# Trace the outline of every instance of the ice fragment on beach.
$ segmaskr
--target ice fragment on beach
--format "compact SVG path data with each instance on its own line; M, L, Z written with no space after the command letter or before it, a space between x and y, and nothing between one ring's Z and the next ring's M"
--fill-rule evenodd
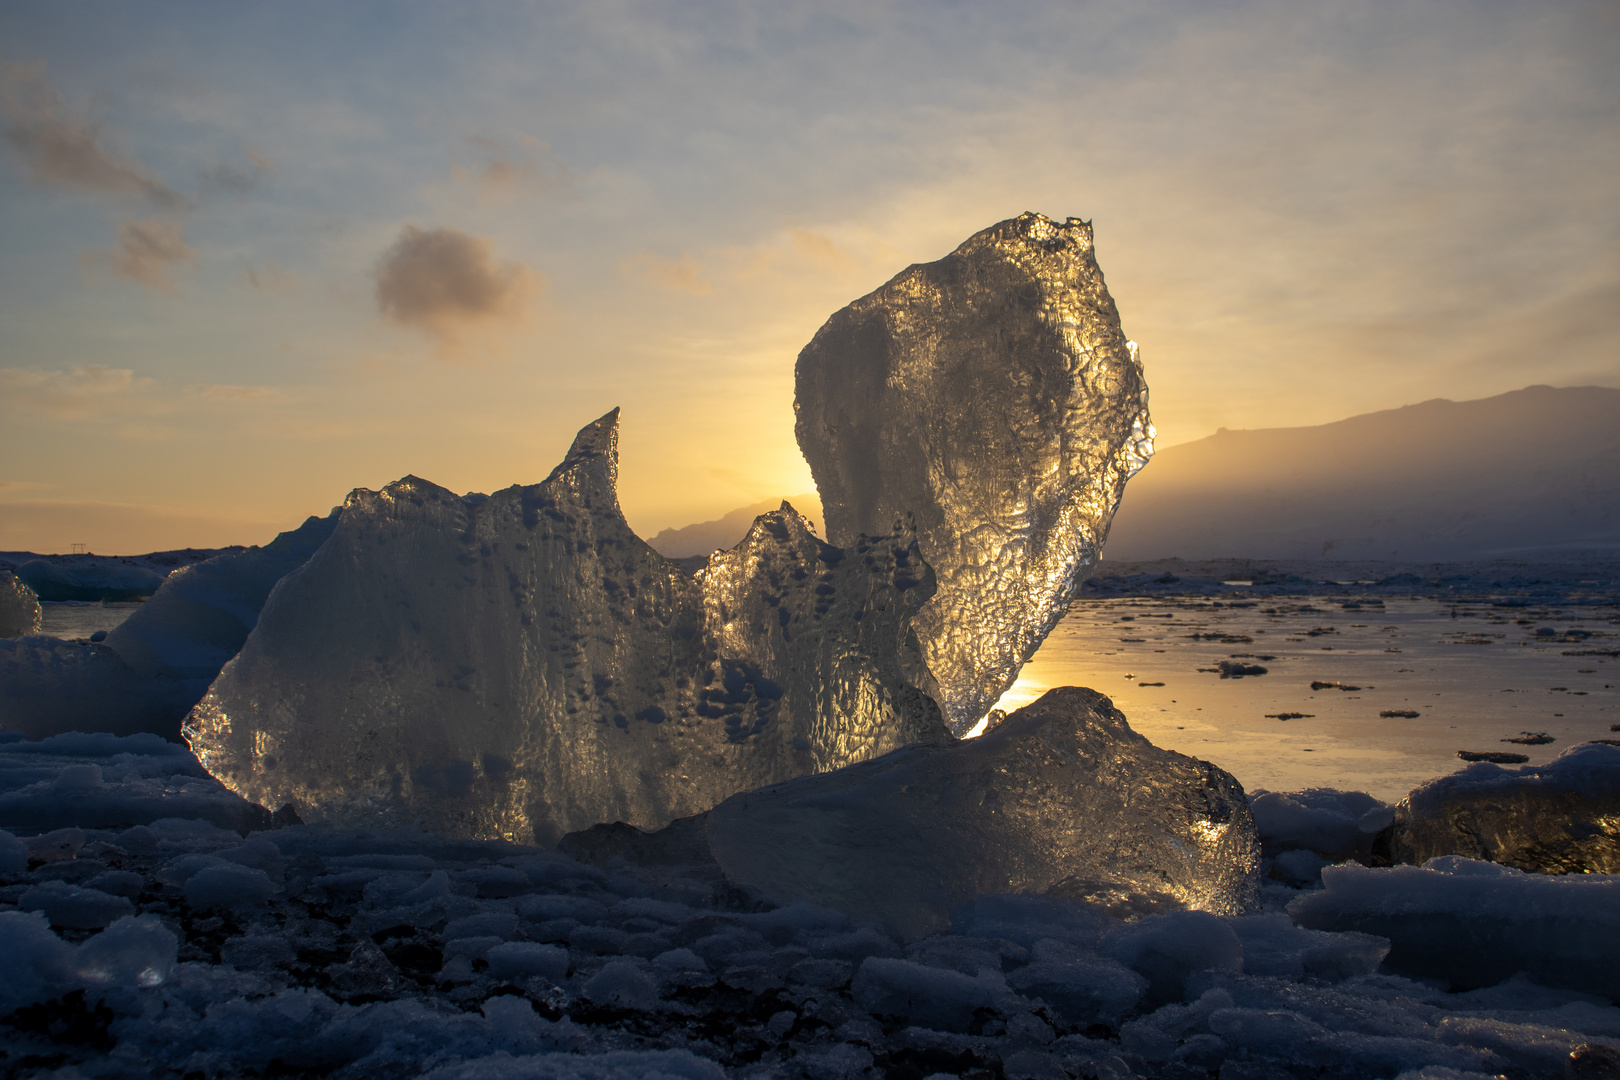
M10 571L0 571L0 639L38 633L41 622L41 609L39 601L33 590Z
M1134 731L1106 698L1092 690L1065 688L1050 692L976 740L907 747L876 760L734 796L706 815L709 848L729 879L783 902L800 898L885 923L910 940L948 927L954 910L984 894L1028 892L1091 901L1124 914L1188 907L1224 914L1244 913L1256 901L1258 848L1249 807L1236 780L1210 764L1154 747Z
M149 731L173 740L179 736L182 719L248 636L270 591L279 579L303 563L330 535L336 517L312 518L262 547L227 553L154 579L155 594L100 642L67 641L45 637L0 642L0 726L38 739L73 730L132 734Z
M1620 873L1620 746L1588 742L1571 747L1547 765L1505 769L1493 764L1478 763L1420 786L1396 807L1391 850L1397 861L1419 863L1440 855L1459 855L1543 873Z
M1355 931L1386 939L1392 944L1385 966L1404 975L1448 980L1454 990L1490 986L1520 972L1543 985L1569 988L1620 1000L1620 878L1606 874L1542 875L1449 855L1429 860L1422 866L1371 868L1349 863L1323 869L1323 890L1303 894L1289 904L1288 913L1299 925L1314 930Z
M1030 212L979 232L939 262L911 266L885 285L834 314L801 353L796 368L796 435L817 482L831 542L848 547L862 534L883 534L901 519L914 521L924 557L937 575L940 588L914 621L927 667L925 689L939 702L953 731L961 735L982 719L1067 608L1096 562L1126 481L1153 453L1146 388L1134 344L1126 340L1093 252L1092 225L1075 217L1061 222Z
M1273 857L1288 851L1305 850L1332 861L1366 857L1371 853L1374 836L1391 823L1392 809L1366 793L1325 788L1315 788L1294 792L1255 791L1251 796L1251 807L1264 855Z
M414 477L350 496L330 540L278 586L244 647L193 712L187 734L202 763L232 789L270 809L291 804L302 821L409 825L459 836L500 837L549 845L568 832L615 820L650 829L708 808L734 792L861 760L945 731L936 706L902 675L909 618L932 592L933 579L906 529L863 539L851 552L824 545L790 506L759 518L738 548L715 553L695 579L656 553L631 531L617 506L617 410L581 430L563 463L544 482L470 500Z

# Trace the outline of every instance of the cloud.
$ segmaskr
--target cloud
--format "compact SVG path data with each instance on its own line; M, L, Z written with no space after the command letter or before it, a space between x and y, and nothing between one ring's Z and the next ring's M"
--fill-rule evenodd
M100 365L85 365L66 371L48 371L14 368L0 368L0 397L12 409L33 414L42 414L61 420L82 420L98 418L120 408L130 399L152 385L150 379L137 379L131 369L112 368Z
M290 293L296 289L300 282L299 276L295 270L282 267L271 260L261 267L249 266L244 272L245 278L254 289L278 295Z
M375 293L379 313L396 324L422 331L435 340L441 359L460 359L475 345L497 346L500 334L527 321L533 301L546 285L545 276L521 263L497 261L489 241L448 227L425 230L409 224L378 262Z
M255 152L249 151L247 155L248 167L243 167L226 162L219 162L203 170L202 177L203 188L207 191L217 191L235 194L242 194L258 188L274 172L273 167L267 159Z
M118 140L108 137L93 120L70 112L54 87L44 79L42 64L0 66L0 109L6 120L2 135L28 165L34 179L42 184L114 196L141 198L167 211L183 209L189 201L153 175L130 154L107 144Z
M115 424L114 433L127 439L173 438L199 418L227 412L238 418L243 411L295 402L298 395L278 387L220 384L164 384L155 379L137 376L132 369L85 364L64 371L0 367L0 408L32 418L45 417L59 421ZM185 424L174 426L174 419L188 416Z
M628 278L644 281L668 290L702 295L712 293L712 286L702 277L702 269L690 256L684 255L677 259L669 259L643 252L632 255L620 262L620 271Z
M790 233L794 251L820 266L842 272L860 269L860 261L839 246L829 237L800 228L793 228Z
M553 154L548 144L528 136L519 137L526 149L510 146L497 140L470 135L466 140L479 159L473 167L454 166L451 171L454 182L475 188L482 203L503 204L527 195L578 197L576 175Z
M186 243L179 224L160 220L122 222L118 225L119 246L111 252L92 253L88 258L89 263L106 265L114 274L147 287L173 293L178 291L170 273L171 267L194 260L197 253Z

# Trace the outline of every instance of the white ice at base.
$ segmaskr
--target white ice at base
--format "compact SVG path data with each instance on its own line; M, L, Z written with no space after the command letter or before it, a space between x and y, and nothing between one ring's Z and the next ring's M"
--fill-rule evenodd
M113 1050L95 1053L101 1076L126 1077L242 1072L278 1058L288 1068L352 1078L431 1067L437 1077L663 1077L850 1076L929 1053L1000 1064L1005 1077L1219 1075L1222 1064L1315 1070L1337 1077L1559 1076L1571 1048L1592 1043L1620 1046L1620 1007L1566 980L1568 945L1531 980L1515 970L1482 989L1455 994L1380 966L1389 937L1308 928L1279 911L1242 917L1178 911L1122 923L1074 901L1030 896L983 896L957 912L947 932L906 944L879 928L812 904L735 906L738 898L668 868L596 867L544 850L423 835L297 827L243 834L206 819L156 815L134 826L114 816L143 769L173 766L135 740L83 737L46 755L0 743L0 809L53 822L66 807L102 824L0 833L0 1017L83 993L86 1007L110 1010ZM1301 892L1278 885L1300 908L1379 913L1399 946L1408 927L1450 926L1452 952L1498 925L1517 934L1540 918L1602 956L1614 940L1613 877L1540 878L1460 859L1391 870L1329 865L1324 888ZM142 910L95 931L51 926L46 913L12 908L25 893L55 883L123 898ZM191 910L188 899L210 876L259 888L220 888L224 911ZM0 1053L60 1052L19 1027L4 1027ZM1531 967L1549 939L1530 937L1497 954ZM409 976L399 939L420 944L424 982ZM318 990L297 974L317 954L324 965ZM211 806L176 789L174 806ZM202 950L222 935L219 960Z

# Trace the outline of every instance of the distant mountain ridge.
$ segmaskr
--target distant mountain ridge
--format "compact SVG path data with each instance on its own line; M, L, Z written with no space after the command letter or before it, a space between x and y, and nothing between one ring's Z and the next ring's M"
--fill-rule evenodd
M1104 551L1109 560L1238 558L1309 560L1465 561L1498 558L1528 559L1620 551L1620 389L1531 387L1485 399L1460 402L1438 399L1312 427L1228 431L1161 451L1127 487Z
M732 548L746 535L755 518L762 514L777 510L783 501L787 501L801 514L810 520L819 534L821 530L821 510L819 496L811 493L767 500L728 512L722 518L681 527L662 530L648 540L648 545L667 558L677 559L708 555L715 550Z
M1103 553L1109 561L1224 558L1323 561L1457 562L1494 559L1557 559L1583 553L1620 555L1620 388L1534 386L1489 398L1461 402L1439 399L1310 427L1222 430L1207 438L1161 450L1127 487ZM778 508L779 500L768 500L701 524L663 531L648 542L669 558L701 555L737 544L758 514ZM813 494L788 499L805 515L819 519L819 500Z

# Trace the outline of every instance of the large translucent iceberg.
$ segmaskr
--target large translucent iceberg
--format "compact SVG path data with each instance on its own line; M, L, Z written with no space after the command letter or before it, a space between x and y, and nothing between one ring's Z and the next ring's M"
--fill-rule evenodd
M655 552L630 530L616 502L617 410L581 430L563 463L542 483L482 496L460 496L415 477L349 496L334 534L307 564L277 585L246 644L191 715L186 735L209 771L243 796L270 808L291 805L303 820L409 825L457 835L552 843L567 832L614 820L651 828L706 809L737 791L864 760L922 739L947 737L936 706L902 676L910 618L933 591L933 578L906 529L855 539L845 551L822 543L790 507L760 517L738 548L714 554L694 579Z
M886 532L901 520L913 521L924 556L938 575L939 590L914 621L928 671L917 676L959 735L985 715L1065 611L1098 557L1126 482L1153 453L1147 391L1134 343L1127 341L1096 261L1090 222L1027 213L979 232L939 262L911 266L885 285L834 314L800 354L796 369L797 438L817 482L832 543L848 545L856 535Z

